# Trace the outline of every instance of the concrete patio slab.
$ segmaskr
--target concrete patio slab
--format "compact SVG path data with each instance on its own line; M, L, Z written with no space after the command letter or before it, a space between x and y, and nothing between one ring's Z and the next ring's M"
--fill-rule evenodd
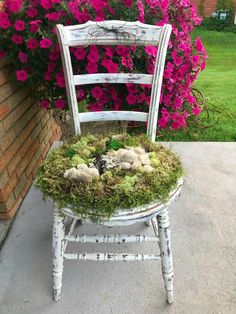
M181 198L170 208L175 274L175 302L170 306L167 306L159 262L129 263L101 263L70 261L65 262L62 298L59 303L52 302L51 251L52 208L50 204L42 199L41 193L32 186L19 211L0 254L0 314L39 314L71 314L75 313L84 314L152 314L163 313L210 314L236 314L236 143L172 143L172 147L182 158L186 172L186 179ZM101 250L137 252L138 244L126 244L124 248L119 245L101 245ZM77 232L110 233L111 229L100 226L77 226ZM128 233L134 232L151 234L152 230L142 223L128 228ZM144 253L155 253L157 249L156 245L147 243L141 246ZM67 248L74 252L78 250L92 252L93 246L89 248L85 245L79 245L77 249L73 245ZM114 228L121 233L127 233L127 228Z

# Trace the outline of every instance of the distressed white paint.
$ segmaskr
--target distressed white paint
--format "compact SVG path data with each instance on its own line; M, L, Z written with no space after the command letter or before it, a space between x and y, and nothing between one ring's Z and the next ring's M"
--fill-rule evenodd
M166 52L171 31L171 25L157 26L149 25L138 22L110 21L102 22L88 22L82 25L68 26L57 25L57 33L60 46L66 83L67 94L71 112L74 130L77 135L81 133L80 122L108 120L127 120L148 122L147 134L155 141L160 96ZM184 181L180 179L176 187L169 195L168 201L164 203L156 202L131 209L120 209L108 220L102 223L108 226L126 226L142 221L153 227L154 236L136 235L73 235L76 223L81 217L73 212L70 208L54 209L53 244L53 276L54 300L59 301L61 294L63 263L64 259L74 259L82 261L136 261L161 260L163 277L169 303L173 302L173 267L170 242L170 233L168 213L168 206L180 193ZM113 73L87 75L74 75L72 67L69 47L75 46L92 45L116 45L120 44L131 45L158 45L158 52L154 75ZM151 100L149 113L118 111L87 113L78 113L75 85L106 83L127 83L152 84ZM65 253L68 242L82 243L136 243L154 241L159 243L160 254L149 255L145 254L113 253ZM66 236L64 229L65 217L73 218L72 224ZM94 215L91 210L91 216Z
M134 261L138 262L139 261L146 261L159 260L161 259L160 255L155 255L139 254L119 253L79 253L77 254L64 254L65 259L79 260L82 261L111 261L109 262L118 261L130 262Z
M124 121L139 121L146 122L148 117L147 113L142 112L128 111L102 111L98 112L88 112L80 113L80 122L100 121L115 121L119 120Z
M112 235L96 235L98 234L93 235L89 235L83 234L84 235L67 236L66 235L65 240L72 242L83 243L119 243L117 244L124 243L132 243L137 242L135 243L148 242L157 242L159 238L155 237L143 235L118 235L120 234Z
M111 83L115 83L122 84L126 83L145 84L152 84L153 79L153 75L147 74L122 73L101 73L97 74L88 74L74 75L73 79L75 85L97 84L106 83L106 84Z
M114 20L110 20L108 21L97 22L89 21L84 24L69 26L64 27L65 40L65 44L69 46L80 46L92 44L101 45L116 45L120 44L142 46L157 45L159 41L159 35L163 27L157 26L144 24L138 21L134 22L130 22Z
M157 217L158 228L160 241L159 243L161 258L162 269L162 273L165 284L165 288L167 293L167 299L169 304L173 302L173 267L172 254L171 247L170 228L168 212L168 210L161 212Z
M64 252L63 248L64 234L65 236L64 224L65 216L60 213L58 209L54 206L54 216L53 231L52 244L53 266L53 286L54 300L59 302L61 295L62 280L63 266L63 252Z

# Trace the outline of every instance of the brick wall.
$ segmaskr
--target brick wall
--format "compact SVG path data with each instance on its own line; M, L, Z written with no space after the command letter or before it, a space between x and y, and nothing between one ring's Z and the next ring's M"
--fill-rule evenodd
M40 163L47 153L53 141L59 139L61 134L60 129L53 119L50 112L44 109L40 109L34 101L33 97L34 89L24 85L16 83L12 78L9 68L2 62L0 65L0 219L11 219L15 213L31 184Z
M210 16L216 9L217 0L205 0L203 1L204 9L204 15L206 16ZM202 3L202 0L191 0L192 3L196 5L197 9L199 8L199 4ZM236 10L236 0L231 1L233 2L235 8Z

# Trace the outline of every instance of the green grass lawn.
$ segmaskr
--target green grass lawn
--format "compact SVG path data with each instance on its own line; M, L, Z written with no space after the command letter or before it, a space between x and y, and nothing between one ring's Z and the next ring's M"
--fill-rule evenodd
M181 141L236 141L236 34L229 32L205 31L206 30L197 29L194 34L194 38L200 35L208 54L207 67L199 76L196 82L195 87L201 91L206 98L206 102L210 110L210 118L207 124L214 126L204 129L200 132L198 128L192 130L191 134L187 134L186 131L173 132L170 136L160 137L164 140Z

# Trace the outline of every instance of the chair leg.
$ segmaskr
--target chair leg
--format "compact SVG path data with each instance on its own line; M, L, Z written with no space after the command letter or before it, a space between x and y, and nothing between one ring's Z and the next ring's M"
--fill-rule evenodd
M165 285L165 289L167 293L167 300L170 305L174 300L173 297L173 264L171 248L170 227L168 211L168 209L165 209L164 211L160 213L157 217L159 235L160 243L161 265L162 263L162 273Z
M65 234L64 226L65 216L59 213L59 212L55 207L54 210L54 214L53 233L52 246L53 252L52 250L53 256L53 297L56 302L60 300L61 296L62 281L63 265L64 260L63 256L64 252L64 240L63 242Z

